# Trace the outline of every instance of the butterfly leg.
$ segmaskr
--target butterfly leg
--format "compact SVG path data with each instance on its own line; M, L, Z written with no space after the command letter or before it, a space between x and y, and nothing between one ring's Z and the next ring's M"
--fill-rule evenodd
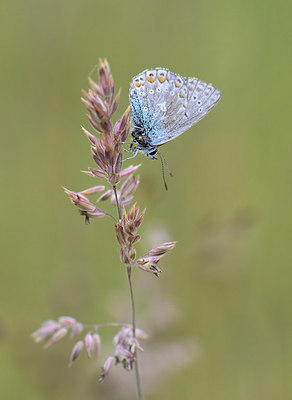
M134 155L123 160L124 161L126 161L135 158L139 151L140 150L136 149L134 151ZM130 150L126 150L126 151L131 152Z

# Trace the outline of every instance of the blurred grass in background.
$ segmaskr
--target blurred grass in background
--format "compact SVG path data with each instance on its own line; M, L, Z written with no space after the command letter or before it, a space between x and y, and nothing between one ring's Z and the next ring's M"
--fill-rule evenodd
M180 311L180 319L158 334L154 333L150 340L179 341L181 337L197 338L198 356L184 366L174 357L166 362L175 367L147 399L244 400L292 399L291 372L292 349L291 336L291 144L291 55L291 3L284 1L152 1L104 1L74 0L60 1L12 0L2 2L1 39L2 206L3 249L1 253L0 314L0 385L3 399L110 399L112 377L100 387L96 380L100 365L107 355L105 349L98 366L82 358L70 371L66 365L73 343L67 341L46 352L31 342L29 335L43 320L69 314L85 322L112 321L111 301L117 293L124 293L127 308L127 285L110 221L103 219L86 226L62 191L63 185L73 190L81 190L92 185L92 180L78 172L93 165L89 153L89 144L79 125L87 126L85 108L80 101L80 90L87 87L87 75L100 57L108 57L117 87L122 87L120 115L128 103L128 88L131 77L147 68L161 66L185 76L195 76L221 89L222 100L208 116L184 135L163 147L163 152L175 176L168 180L170 190L166 193L163 187L160 165L139 155L134 162L143 162L137 198L141 207L148 207L142 234L146 239L140 245L141 253L149 248L152 236L179 240L175 251L163 261L164 273L158 281L140 272L134 275L140 286L152 284L160 300L170 299ZM147 291L136 290L139 326L151 330L141 316L147 305Z

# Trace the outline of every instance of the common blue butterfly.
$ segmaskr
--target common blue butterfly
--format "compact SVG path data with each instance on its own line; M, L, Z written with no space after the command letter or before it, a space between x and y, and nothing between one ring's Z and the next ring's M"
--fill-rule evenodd
M162 145L175 138L180 135L199 121L216 105L220 98L220 91L216 89L210 84L208 84L193 77L189 78L185 78L164 68L154 68L156 69L146 70L133 78L130 87L129 96L132 114L131 134L133 139L130 149L130 151L134 153L133 158L140 151L153 160L158 153L158 146Z

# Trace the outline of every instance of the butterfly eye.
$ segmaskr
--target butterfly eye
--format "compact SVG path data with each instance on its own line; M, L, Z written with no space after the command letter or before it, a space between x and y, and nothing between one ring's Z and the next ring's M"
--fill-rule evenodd
M199 99L197 102L197 105L201 105L201 101Z
M197 96L194 96L193 99L196 100L197 98Z
M157 149L154 149L148 152L148 154L152 157L154 157L157 153Z

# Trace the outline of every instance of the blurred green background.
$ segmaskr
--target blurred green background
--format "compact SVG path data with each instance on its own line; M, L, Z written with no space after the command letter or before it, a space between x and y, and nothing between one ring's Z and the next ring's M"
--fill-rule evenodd
M148 207L141 231L143 239L138 248L140 254L148 250L154 241L178 240L177 248L160 263L164 272L159 280L138 271L134 274L139 325L151 334L145 348L145 362L142 377L147 399L246 400L292 399L291 283L291 122L289 116L291 104L291 2L283 1L135 1L68 0L62 1L10 0L1 3L1 83L2 240L0 294L0 385L2 399L96 399L133 398L133 376L123 371L121 381L114 371L102 386L97 383L98 370L112 350L111 340L114 330L104 331L105 344L99 363L86 360L85 355L68 371L67 361L74 342L66 339L47 351L32 342L29 335L43 320L69 314L84 322L102 322L112 320L129 320L128 288L124 270L120 263L111 220L97 220L87 226L63 193L62 186L78 191L97 184L79 171L92 165L87 138L81 132L80 123L89 128L79 90L87 88L87 76L100 57L107 57L117 86L123 88L118 117L128 105L128 87L132 77L147 68L161 66L185 76L196 76L221 89L222 100L204 120L176 140L164 146L162 150L175 177L168 180L169 191L165 192L162 181L160 165L140 155L133 161L144 163L140 169L141 181L136 197L141 207ZM156 378L149 378L149 372L154 371ZM125 379L128 383L122 392Z

